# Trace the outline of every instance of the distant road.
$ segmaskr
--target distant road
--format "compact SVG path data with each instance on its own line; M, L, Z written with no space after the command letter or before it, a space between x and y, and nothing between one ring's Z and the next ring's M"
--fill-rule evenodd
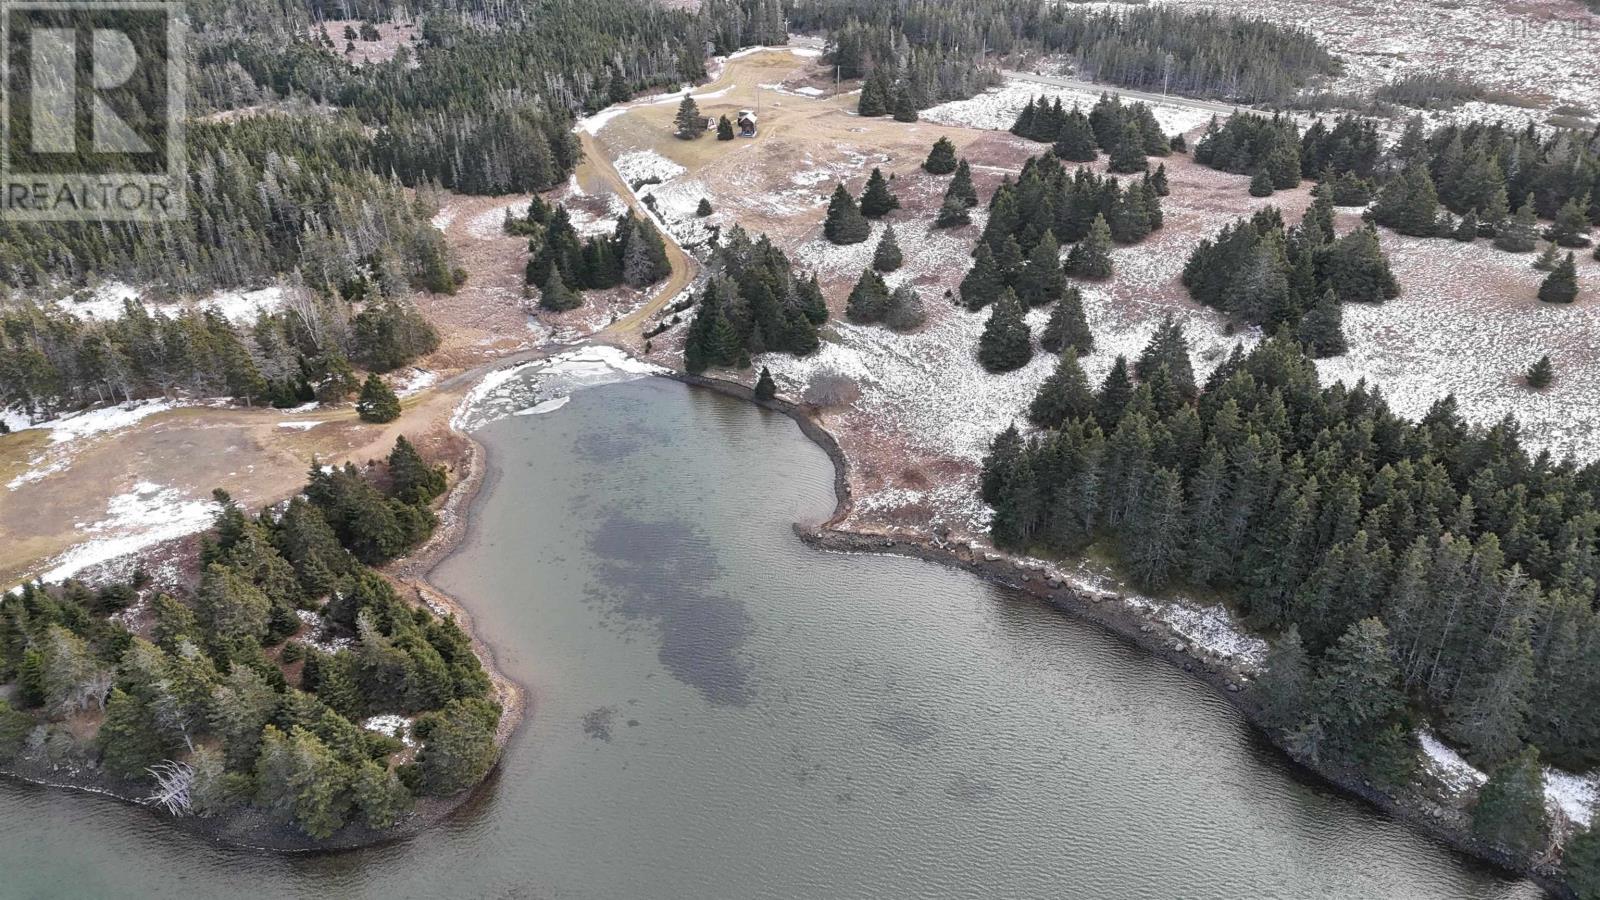
M1153 93L1128 89L1105 84L1081 81L1063 77L1042 75L1010 70L1002 72L1008 78L1031 83L1092 93L1104 92L1130 99L1213 112L1222 115L1228 115L1241 108L1246 108L1246 104L1231 104L1190 98L1177 95Z

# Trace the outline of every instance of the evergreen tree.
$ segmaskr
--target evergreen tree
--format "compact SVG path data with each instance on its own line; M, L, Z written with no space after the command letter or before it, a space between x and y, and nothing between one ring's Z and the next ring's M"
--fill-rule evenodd
M392 485L392 494L405 502L413 504L428 504L444 494L447 486L447 477L443 466L429 466L407 437L400 435L386 462Z
M1554 375L1552 363L1548 354L1545 354L1528 369L1525 375L1526 382L1529 387L1536 390L1543 390L1553 383Z
M1258 170L1250 180L1248 190L1250 196L1260 198L1272 196L1275 190L1270 174L1263 168Z
M1538 292L1538 299L1543 302L1564 304L1575 302L1579 292L1576 277L1574 256L1570 251L1566 257L1543 281Z
M892 102L892 116L895 121L905 123L913 123L918 121L918 111L914 98L908 85L903 82L895 86Z
M363 385L356 407L356 411L361 421L371 423L387 423L399 418L402 410L399 399L392 389L376 374L368 375Z
M889 309L884 321L891 329L901 332L910 331L921 326L926 321L926 311L920 295L908 284L902 284L891 293Z
M1094 337L1088 325L1083 307L1081 293L1077 287L1068 286L1063 291L1040 336L1040 346L1048 352L1061 353L1068 347L1074 348L1079 355L1094 352Z
M697 207L696 216L703 218L712 215L714 211L711 203L708 198L702 197Z
M724 114L719 117L716 133L716 137L718 141L731 141L735 139L735 132L732 121Z
M880 117L888 114L893 100L893 88L887 67L880 66L864 80L858 102L858 114L863 117Z
M1053 151L1060 160L1075 162L1094 162L1098 157L1094 134L1088 119L1076 105L1067 115L1054 144Z
M777 387L768 368L763 365L754 389L754 397L759 401L771 401L776 397Z
M1325 262L1328 284L1341 302L1380 302L1399 296L1399 286L1380 247L1376 232L1370 225L1356 230L1340 238L1329 248Z
M1560 261L1560 254L1556 243L1546 244L1545 250L1537 257L1532 266L1536 271L1551 272L1556 268Z
M1147 167L1145 136L1136 121L1128 121L1122 127L1119 137L1111 148L1108 165L1109 171L1117 173L1134 173L1146 171Z
M1478 237L1479 225L1475 211L1469 211L1460 220L1453 234L1455 240L1466 243L1470 243Z
M569 287L557 268L552 269L541 286L539 307L554 312L560 312L578 308L583 302L582 296Z
M1184 519L1182 480L1178 473L1166 467L1157 468L1149 488L1143 492L1141 502L1128 526L1128 538L1124 547L1124 555L1130 571L1136 582L1148 589L1158 589L1166 585L1177 565L1181 550ZM1071 359L1071 354L1064 354L1063 359Z
M1097 395L1097 417L1102 430L1109 433L1115 429L1133 397L1134 388L1125 356L1118 355L1102 384Z
M1480 792L1472 811L1473 832L1480 838L1494 845L1505 848L1520 857L1525 857L1542 848L1547 840L1542 768L1537 749L1528 747L1510 761L1494 770Z
M675 134L679 139L690 140L700 137L706 131L706 122L695 101L692 97L686 94L680 104L674 118Z
M423 789L432 796L447 796L468 788L482 779L497 758L498 750L494 737L500 711L492 702L478 699L452 701L441 710L429 713L417 721L416 729L424 744L417 758Z
M954 198L960 201L968 208L976 207L979 201L979 197L972 181L971 168L964 158L959 162L952 180L947 189L945 196L946 200Z
M1029 408L1028 420L1038 427L1057 429L1073 419L1093 419L1095 411L1095 398L1084 373L1077 360L1078 352L1062 352L1055 370L1041 385Z
M1297 336L1307 355L1313 358L1324 358L1342 355L1348 350L1342 327L1342 311L1337 298L1330 289L1314 306L1303 315L1297 330Z
M1068 255L1065 268L1066 273L1075 277L1093 280L1103 280L1112 276L1112 261L1110 257L1111 241L1110 229L1103 214L1096 214L1087 237L1075 245Z
M847 301L846 316L853 324L872 324L882 322L888 313L890 302L890 293L882 277L870 268L864 270Z
M832 244L845 245L863 242L870 236L870 225L843 184L838 184L832 196L824 224L824 235Z
M978 357L980 362L989 372L1003 372L1021 368L1032 359L1031 333L1023 317L1023 309L1014 292L1008 288L998 298L979 342Z
M860 201L860 214L871 219L880 218L895 209L899 208L899 200L889 189L888 180L884 177L880 169L875 167L870 174Z
M105 717L96 736L105 768L114 774L130 778L144 778L148 769L167 758L176 749L162 735L156 725L152 714L141 701L120 690L113 689L106 705Z
M960 198L947 196L942 203L934 223L935 228L948 228L971 224L969 207Z
M922 167L928 174L939 175L951 174L957 169L957 161L955 148L948 138L940 137L936 141Z
M1398 677L1390 647L1388 628L1377 618L1368 618L1352 625L1325 654L1317 674L1315 689L1317 714L1331 744L1346 758L1355 757L1376 749L1379 735L1394 725L1404 711L1404 698L1399 689Z
M1568 885L1575 893L1579 900L1600 900L1600 827L1592 823L1588 828L1576 832L1568 842L1562 861L1562 867Z
M1580 198L1575 197L1568 200L1558 211L1547 238L1560 246L1571 248L1589 247L1590 241L1589 237L1590 223L1586 209L1590 204L1590 197L1586 195Z
M1017 280L1016 289L1019 299L1028 307L1039 306L1054 302L1061 298L1066 288L1065 278L1061 266L1059 246L1052 232L1047 230L1030 253Z
M903 256L897 242L893 226L891 223L885 229L875 250L872 265L875 270L882 272L891 272L897 270L903 264Z
M1150 184L1157 197L1164 197L1170 195L1170 188L1164 163L1160 163L1150 179Z
M1369 213L1373 222L1410 236L1431 237L1439 233L1439 206L1436 188L1426 166L1417 163L1385 186L1375 199Z
M1258 686L1266 719L1270 726L1281 731L1291 731L1304 721L1311 696L1311 671L1308 656L1303 646L1297 626L1291 623L1269 649Z
M969 310L976 311L996 301L1005 287L1002 275L987 244L980 242L976 250L974 262L971 268L960 284L959 293L962 301Z
M1187 338L1183 326L1169 313L1158 326L1152 337L1135 362L1134 375L1142 381L1149 381L1156 376L1158 370L1165 369L1172 383L1184 397L1193 397L1197 392Z
M1533 195L1529 194L1510 220L1496 229L1494 244L1496 248L1509 252L1531 252L1536 248L1538 235L1536 206Z

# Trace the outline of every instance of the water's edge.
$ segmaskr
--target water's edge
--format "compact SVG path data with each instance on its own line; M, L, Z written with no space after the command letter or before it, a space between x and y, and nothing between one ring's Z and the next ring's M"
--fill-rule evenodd
M905 556L944 565L1026 594L1063 613L1094 624L1205 683L1237 710L1292 765L1479 863L1529 879L1554 898L1578 900L1554 867L1529 866L1472 835L1469 818L1415 793L1392 794L1369 782L1359 771L1295 755L1265 722L1264 708L1252 691L1244 690L1228 670L1201 657L1163 623L1145 618L1110 596L1082 592L1001 551L979 552L966 545L944 543L925 536L911 537L878 534L841 527L854 502L849 485L849 461L835 437L819 422L811 408L778 398L758 400L752 388L733 381L675 371L662 376L748 402L789 417L833 461L836 505L830 519L816 526L794 524L795 535L808 544L828 551Z
M144 795L149 788L100 772L72 769L61 771L42 765L0 767L0 777L36 786L107 797L145 810L164 827L172 827L222 846L261 852L292 854L340 853L404 841L440 823L481 793L500 766L499 758L478 783L452 796L417 798L412 813L393 827L379 832L351 822L326 841L310 838L294 826L278 823L259 810L243 808L215 817L171 816L154 809ZM465 603L432 583L428 576L458 549L467 531L471 509L481 491L487 467L487 450L472 435L450 429L466 441L468 452L461 471L439 507L441 523L423 546L379 571L413 591L417 601L439 615L454 615L490 679L495 700L501 704L502 713L495 737L498 758L526 717L528 690L503 672L496 663L494 651L478 631Z

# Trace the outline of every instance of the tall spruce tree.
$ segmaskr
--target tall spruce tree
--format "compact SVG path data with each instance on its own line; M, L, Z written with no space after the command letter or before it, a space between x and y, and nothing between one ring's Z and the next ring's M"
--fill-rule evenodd
M948 138L940 137L936 141L922 167L928 174L941 175L953 173L957 167L957 159L954 145Z
M679 139L690 140L700 137L706 130L706 121L693 97L686 94L680 104L674 118L675 134Z
M903 255L897 241L893 225L889 224L885 229L875 249L872 265L875 270L882 272L891 272L900 268L903 262Z
M979 243L972 266L960 284L959 295L965 306L970 310L976 311L996 301L1005 287L1002 274L987 243Z
M363 385L356 407L356 411L361 421L372 423L387 423L399 418L401 411L399 399L391 388L377 374L370 374Z
M1487 842L1507 849L1517 856L1526 857L1545 845L1547 827L1544 797L1544 776L1537 749L1529 747L1508 762L1495 769L1480 791L1472 812L1473 833Z
M864 188L859 207L862 215L870 219L880 218L900 206L898 198L890 191L888 181L879 168L874 167Z
M824 224L824 235L832 243L838 245L846 245L864 242L870 235L870 225L859 209L855 201L843 184L838 184L832 196Z
M1004 372L1021 368L1032 359L1031 333L1024 319L1023 309L1014 292L1007 287L996 302L979 341L978 356L980 362L989 372Z
M1063 290L1061 298L1053 309L1040 337L1040 347L1050 352L1060 353L1070 346L1080 355L1094 352L1094 338L1086 320L1081 293L1076 286L1068 286Z
M1574 254L1570 252L1544 280L1538 291L1538 299L1543 302L1565 304L1575 302L1579 292L1576 274Z
M1028 421L1039 427L1056 429L1074 419L1092 419L1095 412L1095 398L1087 379L1077 359L1077 352L1063 352L1055 370L1041 385L1028 410Z
M1109 227L1103 214L1097 213L1085 238L1074 245L1068 255L1065 268L1068 275L1091 280L1105 280L1113 275L1113 266L1110 254L1112 241Z

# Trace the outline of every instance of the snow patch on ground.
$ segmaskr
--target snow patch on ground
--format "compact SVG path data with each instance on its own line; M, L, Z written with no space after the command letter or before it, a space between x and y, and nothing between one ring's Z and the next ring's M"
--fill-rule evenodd
M1452 794L1459 795L1478 788L1487 780L1487 776L1459 755L1455 750L1444 743L1428 728L1418 729L1417 736L1425 757L1425 768Z
M1547 767L1544 771L1544 793L1547 807L1564 815L1568 820L1581 827L1588 827L1593 820L1596 803L1600 801L1600 774L1579 775ZM1458 796L1481 787L1488 779L1488 775L1474 766L1441 740L1429 728L1418 729L1417 736L1425 757L1425 768L1451 793Z
M314 421L308 422L282 422L277 424L277 428L306 431L325 423Z
M614 168L630 186L652 178L665 182L686 173L686 168L651 150L638 150L623 154L613 161Z
M438 382L438 373L414 367L399 375L393 383L394 389L399 397L409 397L425 391Z
M370 717L361 723L361 727L366 730L397 738L408 747L416 746L416 739L411 735L410 728L412 722L410 718L396 714L384 714Z
M633 358L621 350L610 346L598 345L577 348L546 359L489 372L464 398L452 418L452 427L462 431L473 431L493 422L523 412L548 412L560 408L553 401L567 399L575 391L594 386L629 381L664 373L666 369Z
M1008 130L1031 98L1042 97L1052 100L1059 98L1066 109L1076 104L1086 114L1100 96L1100 92L1048 85L1013 78L1001 86L967 99L942 103L922 111L919 115L922 120L938 124L990 130ZM1203 125L1212 117L1213 112L1181 105L1147 102L1163 131L1168 134L1185 132Z
M283 306L285 291L281 284L253 290L223 289L198 299L161 302L146 301L144 305L149 313L174 316L189 310L213 309L235 326L253 324L260 313L274 313ZM52 305L60 311L101 321L115 321L125 314L125 301L140 299L145 291L118 281L107 281L91 291L81 291L55 300Z
M178 404L165 400L152 401L135 401L128 404L108 406L64 415L55 419L31 424L19 413L7 411L6 421L11 430L48 429L51 433L51 441L59 444L98 434L115 431L130 427L150 416L176 408Z
M142 550L155 544L185 536L211 527L218 509L213 501L189 499L177 489L139 481L130 492L112 497L107 504L106 519L79 527L85 540L51 561L50 568L39 576L45 582L55 582L68 578L85 569Z
M1547 805L1562 812L1574 824L1587 828L1592 824L1597 803L1600 799L1600 773L1583 776L1548 768L1544 772L1544 792Z

